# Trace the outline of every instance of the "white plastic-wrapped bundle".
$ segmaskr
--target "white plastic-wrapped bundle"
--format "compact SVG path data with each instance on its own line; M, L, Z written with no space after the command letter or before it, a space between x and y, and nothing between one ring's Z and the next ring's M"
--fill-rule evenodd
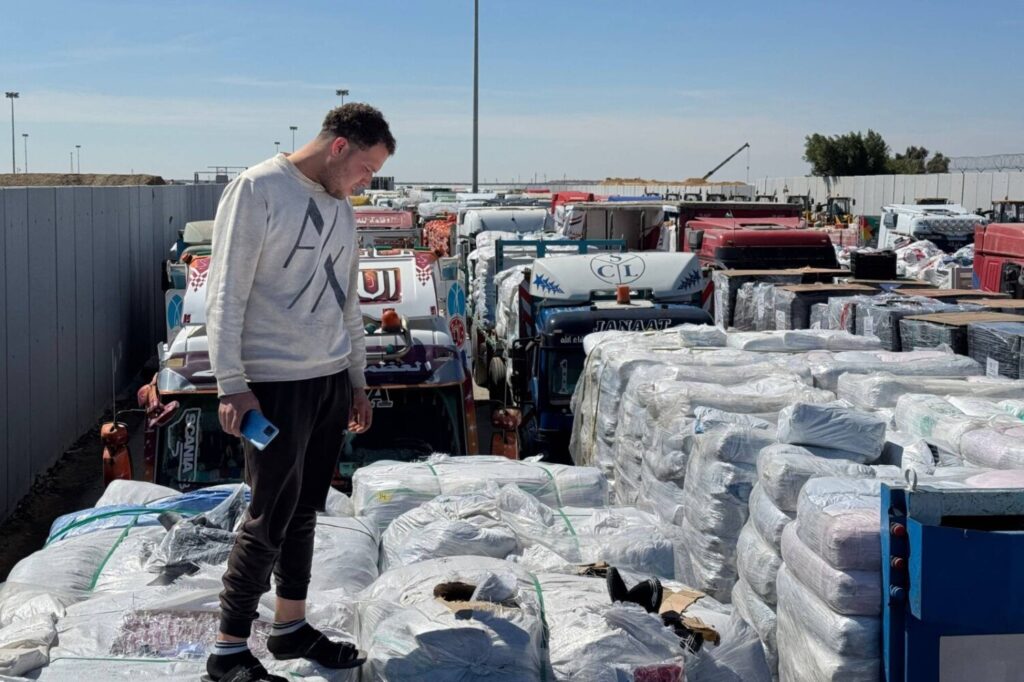
M684 346L696 348L718 348L726 346L727 336L725 331L713 325L700 325L687 323L678 326L669 328L666 332L678 334L681 342Z
M778 551L763 538L749 521L743 528L737 540L736 555L738 576L745 581L766 604L774 605L776 601L776 578L778 570L782 563L782 558Z
M693 572L691 584L721 601L728 601L737 576L735 562L736 542L749 514L748 503L751 489L756 480L756 459L759 451L773 441L763 430L729 426L712 432L696 436L680 499L683 507L682 534L689 560L684 566Z
M523 279L523 273L528 267L524 265L520 265L498 272L494 278L496 291L495 333L498 337L508 341L519 337L519 311L518 292Z
M1001 469L1024 469L1024 426L1013 426L1001 424L997 427L981 428L964 433L960 441L960 453L966 461L973 465Z
M537 585L544 598L544 615L549 634L548 641L549 656L555 679L582 682L616 682L644 678L671 680L680 679L685 665L679 639L675 634L663 626L661 619L634 605L610 603L604 581L597 578L548 573L537 574Z
M962 378L899 377L888 372L879 374L844 373L838 379L838 397L862 409L894 408L899 397L907 393L927 394L941 396L966 396L985 397L995 400L1024 395L1024 381L1018 381L977 376Z
M117 505L143 505L156 500L180 494L180 491L164 486L143 481L127 480L112 480L106 487L102 495L93 506L98 507Z
M773 547L780 551L782 533L785 528L795 517L795 511L781 510L765 492L760 482L753 487L749 500L750 520L761 537Z
M738 615L753 628L761 642L767 663L774 676L778 668L778 651L776 635L777 620L775 610L763 601L741 577L734 585L731 596L732 604L735 608Z
M312 572L309 590L314 591L324 591L342 588L352 595L370 584L378 577L378 556L380 540L379 528L371 519L359 517L350 518L319 516L315 527L314 544L315 567Z
M837 353L833 356L817 358L810 364L816 387L833 391L837 390L839 376L847 373L862 374L888 373L893 375L923 377L956 377L979 376L984 373L982 366L970 358L934 350L928 351L893 352L889 351L856 351Z
M865 616L844 616L836 613L792 575L787 566L783 566L778 577L777 641L780 679L784 682L831 682L835 680L858 682L877 682L881 677L881 623L879 617Z
M786 512L796 512L800 492L809 479L816 477L829 476L856 478L872 478L873 473L870 467L850 460L821 457L808 448L786 443L780 443L767 446L760 454L757 461L758 480L761 490L779 510Z
M930 475L934 473L936 466L935 457L930 447L924 439L890 429L887 433L887 438L879 464L890 464L898 467L904 472L913 470L917 475Z
M881 571L880 528L880 481L873 479L853 479L824 477L812 479L806 483L800 495L797 516L799 523L796 528L797 534L803 545L834 568L841 570L868 571Z
M674 414L693 417L697 407L712 407L728 412L747 414L758 414L775 413L791 403L799 401L818 403L828 402L834 399L832 392L811 388L794 378L769 376L746 383L731 386L667 379L656 382L654 388L654 398L649 407L649 411L656 420L663 414Z
M799 330L730 333L726 344L731 348L761 352L798 352L816 350L841 351L867 351L881 348L877 339L854 335L842 330L818 330L805 329Z
M778 438L780 442L816 447L825 447L849 453L849 458L867 463L877 460L881 453L885 440L886 422L875 415L834 405L825 405L797 402L781 410L778 422Z
M903 396L898 400L894 420L896 427L909 435L922 438L939 449L957 455L961 454L961 442L965 435L971 431L997 425L1002 421L1008 428L1016 425L1015 420L1009 416L986 419L968 416L948 401L937 396L913 394Z
M708 407L699 407L694 410L694 415L693 433L702 433L731 424L759 429L775 429L775 425L772 421L748 414L739 414Z
M363 679L397 682L403 680L462 680L485 676L490 680L535 680L550 676L548 655L546 651L543 598L533 574L511 562L484 557L453 557L427 561L390 570L359 595L361 610L361 645L369 654L362 671ZM446 602L435 598L435 587L454 581L476 586L470 601Z
M1024 398L1020 399L1009 399L1003 400L998 403L999 407L1012 416L1024 420ZM1024 393L1024 384L1022 384L1022 393Z
M357 515L371 517L381 530L401 514L438 496L479 491L492 482L498 485L515 484L544 502L556 506L606 506L608 501L607 481L598 469L510 459L498 456L459 456L435 455L425 462L408 462L381 461L358 469L353 477L353 503Z
M831 565L801 540L799 534L801 522L798 514L797 520L783 531L782 555L788 570L830 607L834 612L845 615L861 615L876 616L881 613L881 567L880 562L873 567L861 570L846 568L840 570ZM878 541L877 527L874 538Z

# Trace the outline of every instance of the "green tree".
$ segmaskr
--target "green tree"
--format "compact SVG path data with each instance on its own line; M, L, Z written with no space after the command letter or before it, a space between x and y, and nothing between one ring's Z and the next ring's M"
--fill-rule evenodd
M932 158L926 163L926 173L945 173L949 172L950 159L939 152L936 152Z
M873 175L887 172L889 161L889 148L879 133L869 129L866 134L854 132L836 136L827 136L816 134L806 136L804 160L811 164L813 175L823 176Z

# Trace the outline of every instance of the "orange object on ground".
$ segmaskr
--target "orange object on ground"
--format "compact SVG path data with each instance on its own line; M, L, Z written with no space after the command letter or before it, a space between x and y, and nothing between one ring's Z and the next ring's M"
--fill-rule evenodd
M115 479L133 480L133 472L131 458L128 446L129 435L126 425L121 422L108 422L101 425L100 438L104 445L103 456L103 477L105 486Z

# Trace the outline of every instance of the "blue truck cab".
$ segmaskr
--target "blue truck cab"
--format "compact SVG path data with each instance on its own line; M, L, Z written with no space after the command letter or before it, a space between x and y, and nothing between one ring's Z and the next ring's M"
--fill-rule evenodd
M546 461L569 463L568 446L573 417L569 404L585 362L583 339L590 333L613 330L632 331L659 330L686 323L711 324L710 315L699 306L704 283L698 260L693 254L660 252L605 252L535 260L524 276L518 292L519 338L507 343L509 392L522 414L519 438L520 456L542 455Z

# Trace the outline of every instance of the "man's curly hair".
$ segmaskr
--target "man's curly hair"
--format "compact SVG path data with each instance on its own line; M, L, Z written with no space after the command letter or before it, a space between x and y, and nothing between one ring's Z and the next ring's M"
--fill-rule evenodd
M349 103L331 110L325 117L320 135L343 137L361 148L368 148L383 143L391 156L395 153L396 141L391 133L387 122L379 110L367 104L361 103Z

